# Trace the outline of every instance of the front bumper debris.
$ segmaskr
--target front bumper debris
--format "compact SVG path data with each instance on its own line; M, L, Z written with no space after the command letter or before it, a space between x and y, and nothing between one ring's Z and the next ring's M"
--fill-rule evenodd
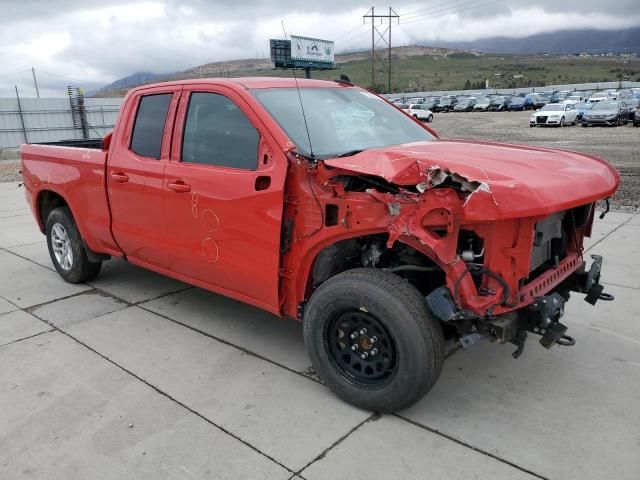
M575 339L566 334L568 328L559 321L565 313L565 304L568 300L570 291L585 293L585 301L593 305L599 300L613 300L613 296L603 292L604 288L599 282L602 268L602 256L592 255L592 261L588 271L584 263L551 291L535 297L534 301L523 308L496 316L482 316L458 309L447 287L440 287L425 297L426 306L432 314L444 323L456 328L461 345L466 348L484 339L489 339L503 344L509 342L518 346L513 355L515 359L521 355L528 333L533 333L540 336L540 344L548 349L555 345L571 346L575 344Z
M604 287L599 283L602 269L602 256L598 255L591 255L592 261L591 266L587 272L585 265L572 276L573 283L570 290L586 294L585 301L593 305L599 300L611 301L615 299L612 294L604 293Z

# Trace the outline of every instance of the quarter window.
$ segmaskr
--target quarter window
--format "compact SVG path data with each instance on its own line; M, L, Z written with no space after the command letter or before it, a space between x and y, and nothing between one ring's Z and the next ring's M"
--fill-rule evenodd
M159 159L161 154L162 141L166 119L173 93L165 94L150 95L141 97L136 116L131 141L130 150L139 155L145 157Z
M184 131L182 149L182 160L186 162L205 164L251 170L257 170L259 138L258 132L245 115L234 102L222 95L211 93L197 92L191 94Z

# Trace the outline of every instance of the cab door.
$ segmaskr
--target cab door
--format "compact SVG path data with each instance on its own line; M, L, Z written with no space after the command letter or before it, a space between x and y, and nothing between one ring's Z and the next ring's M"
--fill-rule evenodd
M166 238L167 234L163 207L164 185L164 170L170 155L170 144L173 122L178 105L180 86L171 89L157 87L139 91L127 101L128 109L122 112L115 137L117 144L112 146L107 167L107 188L112 220L111 229L117 243L129 260L148 266L167 267L168 261Z
M169 268L205 287L273 311L278 311L279 256L284 183L286 172L286 158L257 116L240 96L229 88L204 84L184 86L177 118L172 157L164 172L164 204L169 246Z

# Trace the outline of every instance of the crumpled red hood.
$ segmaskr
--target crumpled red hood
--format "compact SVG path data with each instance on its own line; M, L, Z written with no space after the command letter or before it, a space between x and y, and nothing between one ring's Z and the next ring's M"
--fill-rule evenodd
M470 194L465 204L466 217L485 219L540 215L581 205L612 196L619 184L619 174L608 162L597 157L573 152L537 147L474 141L436 140L368 150L349 157L325 160L326 165L354 172L381 177L393 184L405 186L423 184L431 178L429 172L437 171L455 174L471 182L483 184L481 188Z

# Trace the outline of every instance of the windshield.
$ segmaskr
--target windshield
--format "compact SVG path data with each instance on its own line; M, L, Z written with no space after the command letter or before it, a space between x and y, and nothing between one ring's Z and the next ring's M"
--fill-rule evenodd
M596 111L597 110L617 110L619 105L615 102L611 102L603 101L599 102L592 107L592 110Z
M298 95L297 88L254 89L252 93L284 130L297 147L298 153L308 156L312 153L319 159L330 158L346 153L387 146L423 141L434 140L433 136L410 118L377 96L360 88L301 88ZM300 97L302 100L308 133L305 127L305 119L302 113Z
M582 103L579 103L575 104L575 108L578 109L588 109L592 108L593 104L581 102Z
M564 105L556 104L547 104L541 108L541 111L563 111L564 109Z

